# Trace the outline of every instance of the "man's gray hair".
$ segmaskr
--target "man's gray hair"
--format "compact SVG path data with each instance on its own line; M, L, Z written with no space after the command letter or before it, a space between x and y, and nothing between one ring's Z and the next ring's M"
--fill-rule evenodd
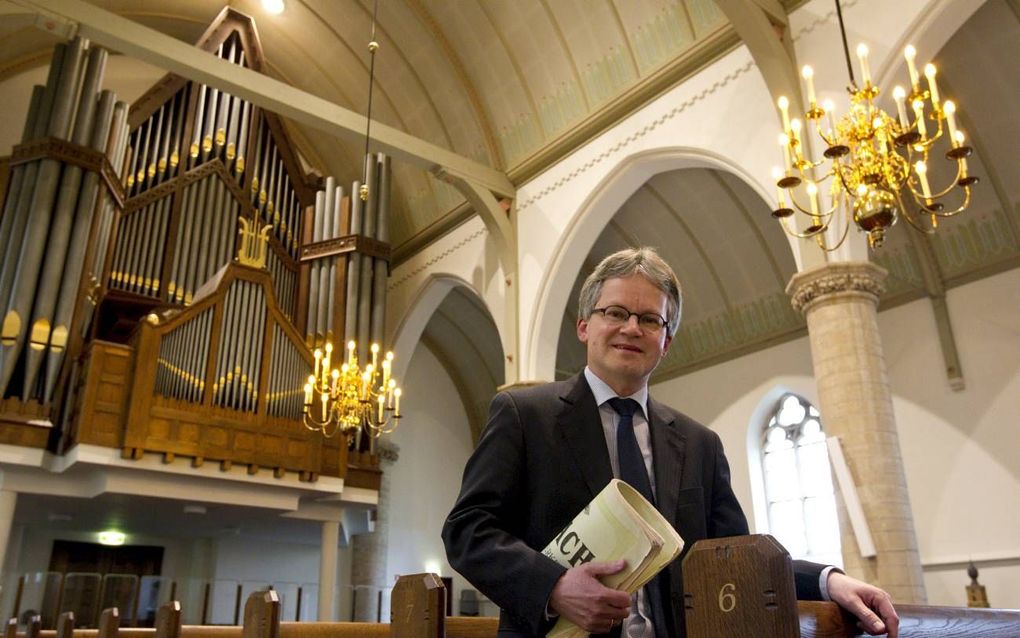
M675 335L680 321L682 298L680 284L673 270L658 254L652 247L643 247L618 251L604 258L586 279L581 289L578 302L578 313L580 318L586 321L590 319L600 295L603 284L607 279L627 277L634 274L640 274L665 293L667 300L667 329L670 336Z

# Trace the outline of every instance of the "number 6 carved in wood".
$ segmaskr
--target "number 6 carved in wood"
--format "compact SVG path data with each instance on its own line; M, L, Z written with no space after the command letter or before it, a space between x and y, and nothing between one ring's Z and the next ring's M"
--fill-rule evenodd
M720 610L725 613L732 612L736 605L735 587L734 583L726 583L720 590L718 600Z

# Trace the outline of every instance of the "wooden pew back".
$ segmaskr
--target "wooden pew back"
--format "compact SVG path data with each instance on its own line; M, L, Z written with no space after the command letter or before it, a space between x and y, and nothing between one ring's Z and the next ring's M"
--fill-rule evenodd
M437 577L426 578L416 574L398 588L417 592L411 600L422 607L407 608L408 598L397 597L392 607L394 619L401 610L405 619L415 622L371 623L337 622L280 622L280 600L275 592L256 592L246 601L243 626L180 625L180 604L175 601L164 605L157 615L157 626L151 629L119 628L119 618L115 610L105 610L98 629L73 629L73 616L60 623L57 630L40 631L38 621L29 624L28 632L16 634L17 624L13 619L6 629L4 638L416 638L427 636L442 638L497 638L498 619L491 617L445 617L445 592L436 591ZM900 620L900 638L1020 638L1020 611L912 605L896 605ZM752 636L764 638L850 638L859 635L855 620L832 602L795 602L798 627L781 634L767 634L762 626L735 625L713 634L706 634L699 627L688 624L688 638L716 638L720 636ZM699 578L697 573L685 574L685 578Z

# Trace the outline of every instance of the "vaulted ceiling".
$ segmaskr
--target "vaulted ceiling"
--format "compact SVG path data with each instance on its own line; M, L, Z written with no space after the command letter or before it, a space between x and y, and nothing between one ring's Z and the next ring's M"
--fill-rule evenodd
M379 0L374 118L390 126L506 172L517 185L740 42L713 0ZM662 374L676 374L796 334L802 327L785 302L783 289L794 269L785 240L768 214L768 206L736 177L708 169L655 176L634 194L603 233L588 259L591 265L609 250L625 245L657 244L683 276L687 294L684 329L691 335L662 368ZM891 271L885 305L941 294L949 287L1020 263L1020 154L1020 128L1014 115L1020 96L1013 60L1020 59L1020 10L1015 0L988 0L934 57L940 66L939 84L961 104L961 123L975 149L969 169L982 178L966 216L944 223L941 232L931 239L916 235L901 221L873 258ZM367 109L372 0L285 0L285 12L268 16L259 0L231 0L228 5L255 18L270 76L359 113ZM0 0L0 90L4 93L5 116L0 123L0 156L16 144L32 84L43 81L54 41L33 25L18 3ZM397 261L474 213L454 188L417 167L396 162L391 230ZM171 0L155 3L126 0L93 0L93 4L189 43L196 41L224 5L204 0ZM288 129L307 168L351 182L360 176L361 141L336 138L289 121ZM144 92L164 71L122 56L111 57L106 83L129 102ZM559 368L576 370L571 311L565 320ZM437 323L430 341L434 350L454 351L459 340ZM864 20L863 2L845 2L847 20ZM808 5L825 18L831 7Z
M512 1L380 0L378 4L376 76L373 119L503 171L518 183L737 42L737 38L712 0L546 0ZM269 16L259 0L232 0L226 4L255 18L270 76L356 112L366 113L373 0L286 0L284 13ZM419 169L397 163L391 239L397 248L439 224L464 217L463 198L454 188ZM11 16L0 22L0 83L27 90L48 63L54 42L25 19L13 19L25 10L8 0L0 3L0 14ZM132 0L94 0L92 4L189 43L195 42L222 8L224 3L195 0L143 3ZM360 175L361 142L339 139L293 124L289 128L308 167L349 183ZM130 101L162 75L163 70L114 56L107 72L122 98ZM19 127L15 123L1 142L15 143Z

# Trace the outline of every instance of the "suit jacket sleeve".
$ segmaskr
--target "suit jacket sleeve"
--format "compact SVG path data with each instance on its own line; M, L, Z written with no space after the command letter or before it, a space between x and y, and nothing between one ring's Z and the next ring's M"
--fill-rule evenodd
M450 564L476 587L535 634L542 634L549 627L545 617L546 605L553 588L565 569L524 542L529 515L527 489L528 479L525 458L527 451L520 414L512 396L501 392L492 401L487 425L479 444L466 465L460 494L444 525L442 535Z

